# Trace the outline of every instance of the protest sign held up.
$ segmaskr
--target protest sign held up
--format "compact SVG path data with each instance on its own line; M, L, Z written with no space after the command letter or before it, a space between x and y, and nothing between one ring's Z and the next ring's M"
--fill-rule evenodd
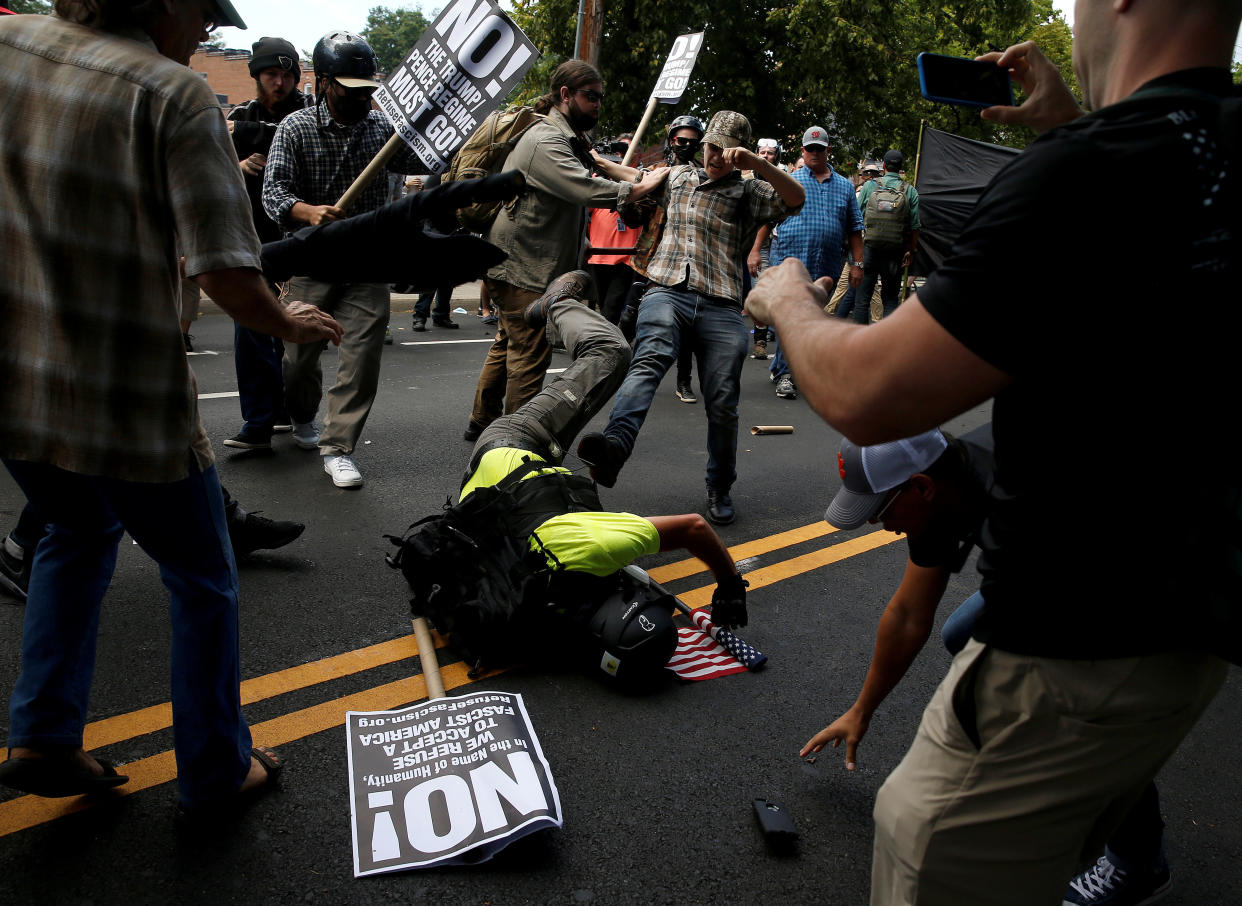
M628 166L639 145L658 103L675 104L680 100L687 86L703 42L704 32L679 35L675 41L650 97L646 108L622 163Z
M540 56L534 45L493 0L455 0L444 9L374 96L375 102L432 173L443 173L454 153L479 124L500 103Z
M349 712L346 719L355 876L440 865L485 862L507 844L538 829L563 825L559 794L520 695L501 692L478 692L459 697L436 699L392 712Z
M657 81L652 96L663 103L674 104L681 99L697 59L697 55L702 45L704 33L701 32L678 36L675 40L673 46Z

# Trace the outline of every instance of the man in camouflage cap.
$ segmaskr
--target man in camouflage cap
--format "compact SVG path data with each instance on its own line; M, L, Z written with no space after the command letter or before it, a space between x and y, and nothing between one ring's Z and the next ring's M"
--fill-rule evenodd
M688 163L671 169L657 200L666 213L665 232L646 270L651 283L639 308L633 362L617 395L605 433L584 436L578 455L592 465L592 475L601 485L612 486L631 451L659 384L674 362L683 343L694 344L708 420L707 519L718 525L731 523L735 516L730 491L734 481L741 368L747 353L747 335L742 314L742 271L760 225L794 214L804 203L804 190L791 176L747 149L752 138L748 119L735 111L719 111L711 118L703 138L703 167ZM754 170L762 179L742 180L742 169Z

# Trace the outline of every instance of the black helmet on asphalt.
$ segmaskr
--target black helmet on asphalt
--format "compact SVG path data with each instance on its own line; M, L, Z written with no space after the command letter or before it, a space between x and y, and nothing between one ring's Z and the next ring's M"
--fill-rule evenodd
M671 617L667 599L651 599L641 592L628 594L617 591L602 604L590 620L590 631L603 650L599 668L623 687L640 688L655 684L664 674L664 668L676 648L677 632Z
M312 56L313 66L316 76L333 78L346 88L379 88L379 83L375 78L378 68L378 60L372 48L363 37L347 32L337 32L326 35L317 43Z

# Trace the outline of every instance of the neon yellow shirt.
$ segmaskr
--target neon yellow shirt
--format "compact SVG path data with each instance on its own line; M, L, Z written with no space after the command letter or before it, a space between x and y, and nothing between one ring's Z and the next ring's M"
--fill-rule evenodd
M658 532L650 521L633 514L608 512L577 512L555 516L542 523L533 533L530 544L532 550L542 550L549 555L549 565L599 576L606 576L631 563L640 556L657 552L660 544ZM477 488L493 486L519 467L526 456L541 461L540 457L528 451L511 448L496 448L485 453L461 493L462 500ZM550 466L525 476L523 480L537 475L570 471L561 467Z

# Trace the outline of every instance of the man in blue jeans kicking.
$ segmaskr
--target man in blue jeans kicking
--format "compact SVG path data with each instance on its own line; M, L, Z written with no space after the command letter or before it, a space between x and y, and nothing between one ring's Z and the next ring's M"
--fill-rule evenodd
M579 456L592 465L592 475L602 486L614 486L620 469L631 453L660 381L676 361L683 342L693 340L708 421L707 518L716 525L729 524L736 518L730 492L734 482L741 369L747 353L747 332L742 314L742 279L747 257L760 226L799 211L806 197L802 187L791 176L748 150L752 134L747 118L733 111L719 111L712 117L702 141L704 166L689 164L671 168L657 203L666 210L666 225L662 239L647 269L651 284L639 308L633 362L619 390L604 434L586 434L578 448ZM742 180L741 169L753 169L762 179Z

